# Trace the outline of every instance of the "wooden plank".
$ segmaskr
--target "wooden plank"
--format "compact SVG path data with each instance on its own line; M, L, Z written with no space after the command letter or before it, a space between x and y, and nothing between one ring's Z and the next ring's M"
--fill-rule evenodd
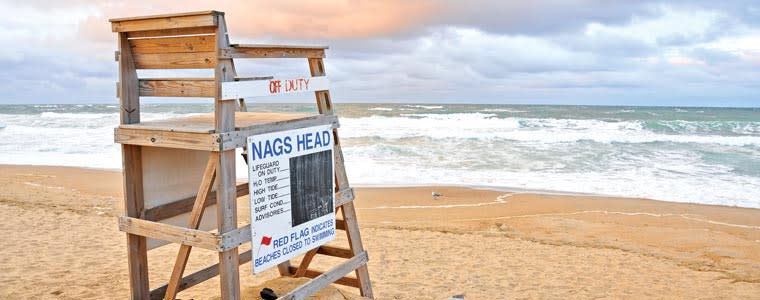
M335 281L334 283L346 286L355 287L359 288L359 284L358 279L351 277L342 277ZM323 274L323 272L312 270L306 270L305 274L301 277L314 278L322 274ZM290 272L295 272L297 268L295 267L290 267Z
M145 210L142 219L153 221L158 221L181 215L190 211L194 205L196 197L195 196L147 209ZM248 194L248 183L238 184L236 188L238 198ZM216 204L216 193L209 193L205 202L205 207L207 207Z
M215 51L215 37L212 35L197 35L193 36L187 36L145 39L133 39L129 40L134 54L167 53L201 52L210 52Z
M237 228L237 210L235 173L235 150L228 150L220 153L217 171L217 220L219 233L224 234ZM215 100L215 129L217 133L235 131L235 115L236 105L235 101L222 101L221 92L221 82L233 81L237 74L231 60L220 60L215 69L215 81L217 82ZM239 260L237 247L227 251L218 253L219 265L221 300L240 300ZM217 49L229 47L226 24L223 15L218 15L218 30L216 34L216 41Z
M345 220L337 219L336 220L336 229L339 230L346 230L346 225Z
M213 182L216 175L216 168L218 161L218 153L212 152L209 157L195 201L191 211L188 223L188 228L194 229L198 229L205 207L205 203L212 188ZM178 290L178 286L180 282L186 266L192 247L185 245L181 245L168 283L165 300L174 300Z
M123 166L124 178L125 214L130 217L138 217L142 211L144 206L142 179L142 171L141 150L141 146L122 145ZM147 258L147 242L145 237L133 234L127 234L127 257L129 273L131 299L136 300L148 299L149 285Z
M335 201L336 199L335 204L336 208L340 207L347 203L352 202L355 198L355 196L353 188L345 188L337 192L336 191Z
M322 289L331 283L335 282L349 273L366 264L368 260L367 252L363 252L359 254L330 270L317 276L311 280L286 294L279 297L278 299L287 300L304 299Z
M299 93L315 91L320 91L329 89L329 81L327 77L307 77L280 79L271 79L269 80L222 82L222 99L233 99L269 96L294 93Z
M345 248L335 247L327 245L322 245L322 246L318 248L317 254L319 254L331 256L335 257L348 258L346 259L353 257L353 253L351 249Z
M252 135L312 126L330 124L335 128L339 126L337 117L325 115L292 118L297 116L280 114L239 113L235 115L250 114L250 118L239 118L241 127L235 131L217 134L208 134L214 131L212 121L208 116L196 116L167 120L152 121L118 127L114 131L114 139L116 143L147 146L175 148L208 151L223 151L232 150L245 146L247 136Z
M209 113L175 118L158 120L146 121L136 124L120 125L120 128L125 128L168 131L175 132L202 133L215 133L215 114ZM243 130L260 127L271 127L292 121L303 121L316 117L305 114L293 113L270 113L248 112L235 112L235 130ZM326 122L320 125L330 124L332 122ZM324 119L331 120L329 117Z
M280 49L316 49L325 50L330 48L326 45L297 45L275 44L230 44L230 47L235 48L242 49L246 48L259 49L269 49L273 48Z
M127 36L129 39L150 38L158 37L175 36L202 35L211 35L215 34L216 30L216 26L205 26L201 27L193 27L185 28L167 29L151 30L127 32Z
M215 136L205 133L198 133L178 132L147 129L125 128L114 128L114 142L126 145L135 145L173 148L177 148L207 151L219 151L220 145Z
M131 51L125 34L119 34L119 83L118 94L120 98L120 118L121 124L132 124L140 122L140 113L139 96L138 79L133 56Z
M325 58L325 51L321 48L296 48L285 46L261 47L251 47L249 45L245 46L233 47L227 48L223 48L220 53L222 58Z
M269 80L275 78L272 76L256 76L254 77L236 77L235 76L234 81L246 81L265 80Z
M119 85L117 89L120 100L120 124L140 123L139 92L137 85L137 75L126 34L119 34ZM125 215L138 218L144 207L141 149L139 146L127 145L122 145L122 155L123 163ZM127 256L131 299L136 300L148 299L149 287L149 282L147 260L147 238L137 235L127 234Z
M215 84L212 78L205 80L189 80L155 79L139 79L139 96L170 97L215 97Z
M221 151L234 149L246 146L248 136L279 131L289 130L306 127L332 124L333 129L339 127L338 118L334 116L324 115L316 115L303 118L269 122L255 125L242 127L246 124L241 124L237 131L216 134L212 135L217 138Z
M220 250L219 246L221 242L221 235L204 231L191 229L183 227L160 223L124 216L119 217L119 230L132 234L191 246L216 251Z
M205 268L183 277L178 289L178 291L181 291L196 285L218 275L219 269L218 263ZM168 286L165 284L150 292L150 300L158 300L163 299ZM252 255L251 249L239 254L239 259L240 265L251 261Z
M137 69L204 69L215 68L217 60L216 53L212 51L207 52L183 53L158 53L134 54L135 65Z
M112 18L109 19L109 22L128 21L139 20L160 18L173 17L191 16L200 15L204 15L225 14L221 11L209 10L203 11L197 11L177 13L161 14L139 16Z
M248 224L243 226L227 232L221 235L221 239L219 245L219 250L220 252L229 250L234 249L243 244L247 243L251 241L251 228L250 224Z
M217 12L209 11L211 12L203 12L187 14L160 15L140 17L124 18L110 19L113 32L123 32L153 30L211 26L217 26Z

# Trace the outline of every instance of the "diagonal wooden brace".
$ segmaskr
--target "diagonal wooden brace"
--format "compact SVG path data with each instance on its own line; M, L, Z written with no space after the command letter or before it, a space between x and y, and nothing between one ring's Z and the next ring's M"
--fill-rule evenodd
M207 199L212 188L216 174L219 152L211 152L209 158L190 216L188 223L188 228L195 229L199 227ZM174 300L178 291L179 285L189 257L192 247L188 245L182 244L178 252L174 267L171 274L164 299L167 300Z

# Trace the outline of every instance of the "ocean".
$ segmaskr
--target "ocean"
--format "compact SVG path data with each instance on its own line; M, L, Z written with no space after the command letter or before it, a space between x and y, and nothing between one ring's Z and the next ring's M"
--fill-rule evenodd
M646 198L668 201L760 208L760 108L706 108L498 105L371 104L334 104L342 125L340 131L350 183L360 186L459 185L511 189L583 193ZM95 104L91 105L0 105L0 123L7 125L0 129L0 164L57 165L112 169L121 169L120 149L113 141L113 129L118 123L118 109L116 104ZM143 120L184 116L213 111L211 104L142 104ZM250 111L314 112L314 104L268 104L250 106ZM245 166L239 163L238 176L245 177Z

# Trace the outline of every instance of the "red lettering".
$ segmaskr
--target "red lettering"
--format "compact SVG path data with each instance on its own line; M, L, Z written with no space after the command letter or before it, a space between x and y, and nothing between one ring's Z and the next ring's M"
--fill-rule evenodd
M269 88L270 94L274 94L279 93L281 88L281 84L280 80L270 80L269 84Z
M304 89L304 90L308 90L309 89L308 84L309 86L309 79L302 79L304 83L305 88Z

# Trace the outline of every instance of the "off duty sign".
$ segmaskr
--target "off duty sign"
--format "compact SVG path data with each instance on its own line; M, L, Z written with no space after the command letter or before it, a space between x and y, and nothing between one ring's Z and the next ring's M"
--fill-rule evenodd
M252 136L247 139L248 152L250 201L252 234L253 272L258 273L289 259L328 242L335 238L333 137L330 125L326 125Z

